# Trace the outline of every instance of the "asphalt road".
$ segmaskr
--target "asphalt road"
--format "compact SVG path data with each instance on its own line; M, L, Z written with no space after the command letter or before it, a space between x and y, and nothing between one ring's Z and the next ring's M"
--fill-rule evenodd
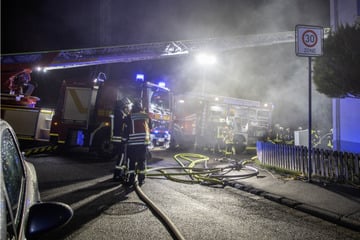
M171 220L177 227L185 239L302 239L359 239L358 233L268 200L262 197L229 187L207 186L196 184L186 184L168 180L161 177L148 177L141 189ZM110 161L105 162L81 151L62 156L46 155L33 157L29 159L35 166L38 173L40 191L43 200L52 201L61 201L71 205L74 210L74 218L67 226L46 237L46 239L135 239L173 239L168 230L132 189L128 189L111 180L111 173L114 163ZM172 158L173 153L159 152L153 152L153 159L148 165L152 167L176 165Z

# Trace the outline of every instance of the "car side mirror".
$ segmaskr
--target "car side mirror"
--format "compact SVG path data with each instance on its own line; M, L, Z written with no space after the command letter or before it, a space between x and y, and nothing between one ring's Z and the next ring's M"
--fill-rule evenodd
M70 206L63 203L57 202L41 202L35 204L31 206L29 211L27 225L25 231L25 235L28 240L39 238L42 235L63 226L69 222L73 215L73 211Z

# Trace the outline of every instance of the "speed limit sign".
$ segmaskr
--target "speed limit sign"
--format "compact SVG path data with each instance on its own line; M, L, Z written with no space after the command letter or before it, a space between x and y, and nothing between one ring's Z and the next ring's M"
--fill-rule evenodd
M323 53L323 47L324 31L322 27L314 26L301 25L297 25L296 28L296 55L299 56L321 56Z

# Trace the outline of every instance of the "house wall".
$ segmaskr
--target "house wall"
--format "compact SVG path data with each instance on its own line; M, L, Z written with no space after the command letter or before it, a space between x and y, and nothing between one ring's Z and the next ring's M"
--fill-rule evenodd
M350 98L343 99L333 99L333 142L334 150L347 152L360 153L360 99ZM348 24L360 24L360 0L330 0L330 22L332 30L335 32L338 26Z

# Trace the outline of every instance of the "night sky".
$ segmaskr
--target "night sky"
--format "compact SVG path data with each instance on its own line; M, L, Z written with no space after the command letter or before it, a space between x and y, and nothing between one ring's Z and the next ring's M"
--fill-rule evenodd
M329 27L329 0L323 0L179 0L41 0L25 1L13 0L11 1L1 1L1 53L13 53L65 49L82 48L176 40L182 40L284 31L294 31L296 23ZM227 52L219 55L217 66L206 71L207 91L230 96L271 102L275 104L278 120L283 120L285 114L291 123L301 124L307 120L307 59L295 57L294 44L283 44L269 47L261 47ZM188 57L139 62L128 64L112 64L108 66L89 67L67 70L55 70L45 75L33 74L33 81L39 85L35 93L40 95L42 105L54 105L54 93L46 94L50 82L55 89L64 78L78 76L92 76L99 71L106 71L108 78L121 82L133 78L136 72L143 72L149 81L166 80L175 92L198 90L196 82L203 76L198 66ZM328 100L314 92L314 108L322 109ZM288 116L289 111L299 113L294 116Z
M328 25L328 0L188 0L76 0L34 0L30 1L12 0L13 1L1 1L2 53L93 47L108 45L115 45L154 42L159 41L192 39L267 32L286 31L293 30L295 25L300 23L307 24Z

